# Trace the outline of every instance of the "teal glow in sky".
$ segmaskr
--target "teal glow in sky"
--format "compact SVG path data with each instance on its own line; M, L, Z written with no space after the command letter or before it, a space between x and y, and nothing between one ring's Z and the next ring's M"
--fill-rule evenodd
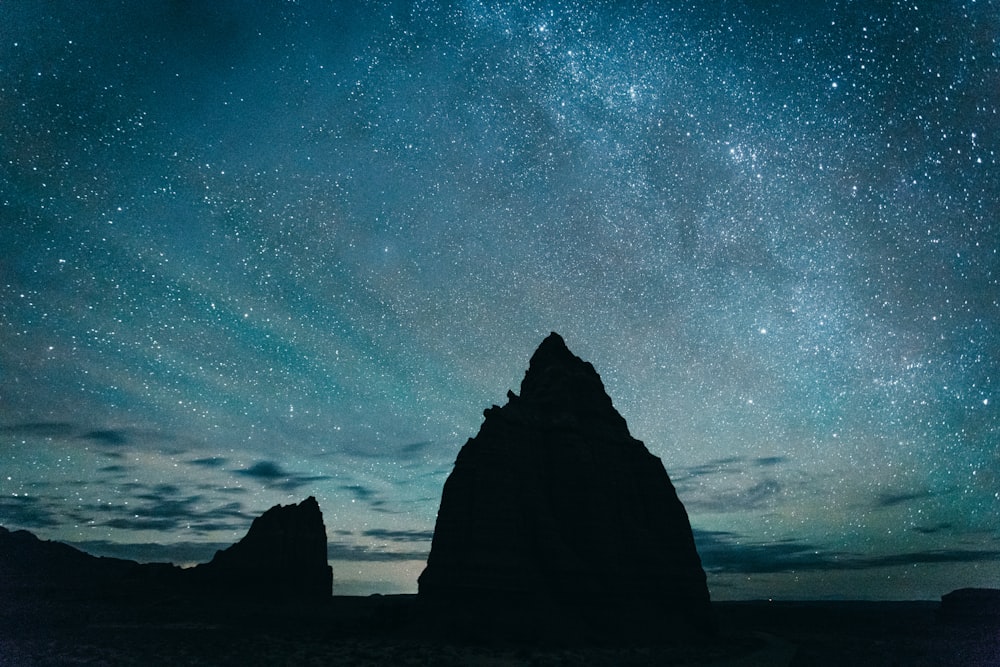
M413 592L427 554L443 482L461 445L478 430L483 410L517 388L534 347L553 329L598 370L632 433L664 461L691 518L714 598L932 598L959 586L996 585L1000 577L1000 437L999 396L1000 6L996 2L648 3L626 8L603 2L10 2L0 5L0 524L103 553L145 560L204 561L246 532L253 515L315 494L324 512L337 593Z

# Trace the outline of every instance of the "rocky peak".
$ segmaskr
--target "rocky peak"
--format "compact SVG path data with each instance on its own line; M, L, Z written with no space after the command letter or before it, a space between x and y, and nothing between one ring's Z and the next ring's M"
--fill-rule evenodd
M614 407L594 366L574 355L555 332L536 349L521 385L520 397L508 391L508 404L487 409L479 433L465 444L445 485L427 566L419 581L420 596L462 616L492 613L507 604L507 617L535 627L539 618L577 618L587 608L585 625L641 627L645 619L682 618L702 627L712 625L708 591L687 515L660 460L629 434L627 424ZM539 600L555 606L539 616Z
M560 335L553 331L539 346L531 358L528 369L522 381L520 399L551 419L573 415L588 422L609 420L616 426L625 426L625 421L614 408L601 379L594 367L571 352ZM517 398L508 393L508 398Z
M194 568L206 585L252 596L297 598L302 597L327 597L332 592L332 570L327 561L327 537L321 511L315 498L311 496L300 503L284 506L276 505L254 520L246 536L231 547L217 552L211 562Z

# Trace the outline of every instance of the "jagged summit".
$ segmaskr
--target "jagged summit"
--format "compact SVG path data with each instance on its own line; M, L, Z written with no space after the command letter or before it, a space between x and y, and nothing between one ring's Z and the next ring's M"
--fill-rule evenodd
M512 402L517 398L535 407L550 419L557 419L572 415L587 422L597 422L605 420L627 431L627 424L614 407L599 375L591 363L585 361L571 352L560 335L553 331L539 346L531 357L529 367L521 384L520 398L508 393L508 397Z
M574 361L583 361L570 351L561 335L556 332L551 332L538 346L532 356L529 363L529 367L536 365L544 365L549 362L553 361L557 363L568 363Z
M327 537L320 508L315 498L310 496L298 504L276 505L254 519L246 536L228 549L218 551L210 562L196 567L193 572L201 578L203 585L256 596L287 597L328 597L332 589L332 570L327 561Z
M420 597L453 615L449 623L502 613L507 622L538 629L555 619L588 628L616 629L630 635L635 628L668 626L679 619L703 628L712 625L708 591L688 518L661 462L630 434L624 418L616 411L595 368L572 353L559 335L552 332L533 353L518 396L508 391L508 404L487 409L479 433L462 447L445 485L427 566L419 580Z

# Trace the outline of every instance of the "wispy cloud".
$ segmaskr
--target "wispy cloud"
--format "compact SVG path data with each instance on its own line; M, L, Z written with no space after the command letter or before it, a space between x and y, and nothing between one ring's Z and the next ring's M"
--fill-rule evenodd
M171 532L179 528L182 523L175 518L158 518L142 515L136 515L129 517L123 517L112 519L105 521L100 525L120 530L135 531L152 531Z
M22 422L0 426L0 433L22 438L40 438L69 443L79 442L97 445L104 455L116 458L120 456L119 450L126 447L143 446L154 446L161 450L169 449L176 454L183 452L185 448L177 446L177 440L174 436L162 432L113 427L105 425L83 422L59 421L36 421L34 422Z
M759 467L770 467L789 461L788 457L782 456L771 456L769 457L760 457L752 460L754 464Z
M262 480L268 480L281 479L287 477L289 473L285 472L278 464L270 461L260 461L245 469L240 469L233 471L238 474Z
M243 531L248 529L253 517L240 502L215 503L201 494L193 494L173 484L159 484L155 485L131 484L128 488L129 503L94 503L81 506L76 510L77 522L88 525L111 528L122 531L154 531L166 534L177 532L187 534L193 533L207 535L217 531ZM124 535L122 541L129 541Z
M17 495L18 496L0 496L0 525L9 526L16 526L20 528L43 528L57 526L61 523L57 514L37 497L33 496Z
M388 541L399 542L430 542L433 537L433 531L405 530L371 529L362 532L362 535Z
M949 522L943 522L930 526L915 526L910 528L911 531L926 535L939 533L953 528L953 524Z
M400 511L397 506L398 501L391 501L382 493L375 488L361 483L355 483L353 484L342 484L337 487L338 490L347 492L351 497L350 502L360 502L365 504L372 511L384 514L396 514Z
M396 464L412 462L423 458L434 447L435 443L431 441L416 441L397 446L384 446L366 442L354 442L341 444L336 452L328 452L325 456L339 456L343 455L360 459L392 459Z
M79 436L79 439L88 440L101 444L113 446L121 446L126 445L131 441L128 435L123 429L94 429L86 432Z
M746 468L746 458L737 456L735 457L730 457L714 459L698 465L675 468L670 475L674 482L683 481L689 478L694 478L708 476L723 473L738 473L743 472Z
M366 501L370 500L376 496L376 492L372 489L363 485L357 484L351 485L343 485L337 488L349 492L358 500Z
M134 543L122 543L103 540L68 541L71 545L92 555L134 560L141 562L167 562L176 564L207 563L214 555L216 551L228 548L231 544L218 542Z
M357 561L378 562L426 560L430 550L423 550L394 551L343 542L329 542L328 547L328 559L336 561Z
M876 500L876 506L882 508L891 507L904 504L914 500L919 500L928 498L932 495L930 491L924 490L918 491L886 493L879 494Z
M242 469L236 469L231 472L253 479L267 487L271 487L289 491L294 491L318 481L329 479L329 476L321 475L308 475L285 470L278 463L271 461L258 461L249 467Z
M70 437L77 431L77 427L69 422L55 421L45 421L41 422L24 422L3 426L0 430L5 433L28 437L30 436L41 437L61 438Z
M188 461L188 464L200 467L216 469L222 467L227 463L227 459L223 457L207 457L203 458L200 458Z
M768 478L746 487L709 493L692 494L684 497L684 503L689 512L716 513L736 512L754 510L758 510L767 506L782 492L784 486L776 479Z
M419 442L409 443L399 448L399 454L402 459L408 460L416 458L422 455L427 449L433 445L432 441L421 441Z
M771 543L745 543L741 537L733 533L713 531L695 531L696 541L705 571L717 573L769 573L834 570L860 570L885 567L932 563L974 563L1000 560L1000 549L935 549L875 555L829 550L814 544L797 540L788 540Z
M824 551L817 546L797 541L788 541L773 543L748 543L733 533L717 531L695 531L696 544L706 572L747 573L782 572L809 569L826 569L845 554Z
M907 552L885 556L855 559L853 569L900 565L910 565L920 563L970 563L1000 560L1000 550L952 549L942 549L913 552Z

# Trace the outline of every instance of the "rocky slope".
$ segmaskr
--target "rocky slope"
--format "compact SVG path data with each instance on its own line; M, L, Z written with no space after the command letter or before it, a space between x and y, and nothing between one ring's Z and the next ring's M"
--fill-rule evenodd
M659 458L631 436L624 418L616 411L594 366L575 356L555 332L543 341L532 357L518 396L509 391L507 405L488 409L479 433L462 447L444 489L428 564L419 581L419 596L429 607L453 616L442 624L461 624L463 618L493 617L490 622L509 625L512 632L607 634L609 638L674 634L681 628L711 629L713 621L706 581L685 510Z

